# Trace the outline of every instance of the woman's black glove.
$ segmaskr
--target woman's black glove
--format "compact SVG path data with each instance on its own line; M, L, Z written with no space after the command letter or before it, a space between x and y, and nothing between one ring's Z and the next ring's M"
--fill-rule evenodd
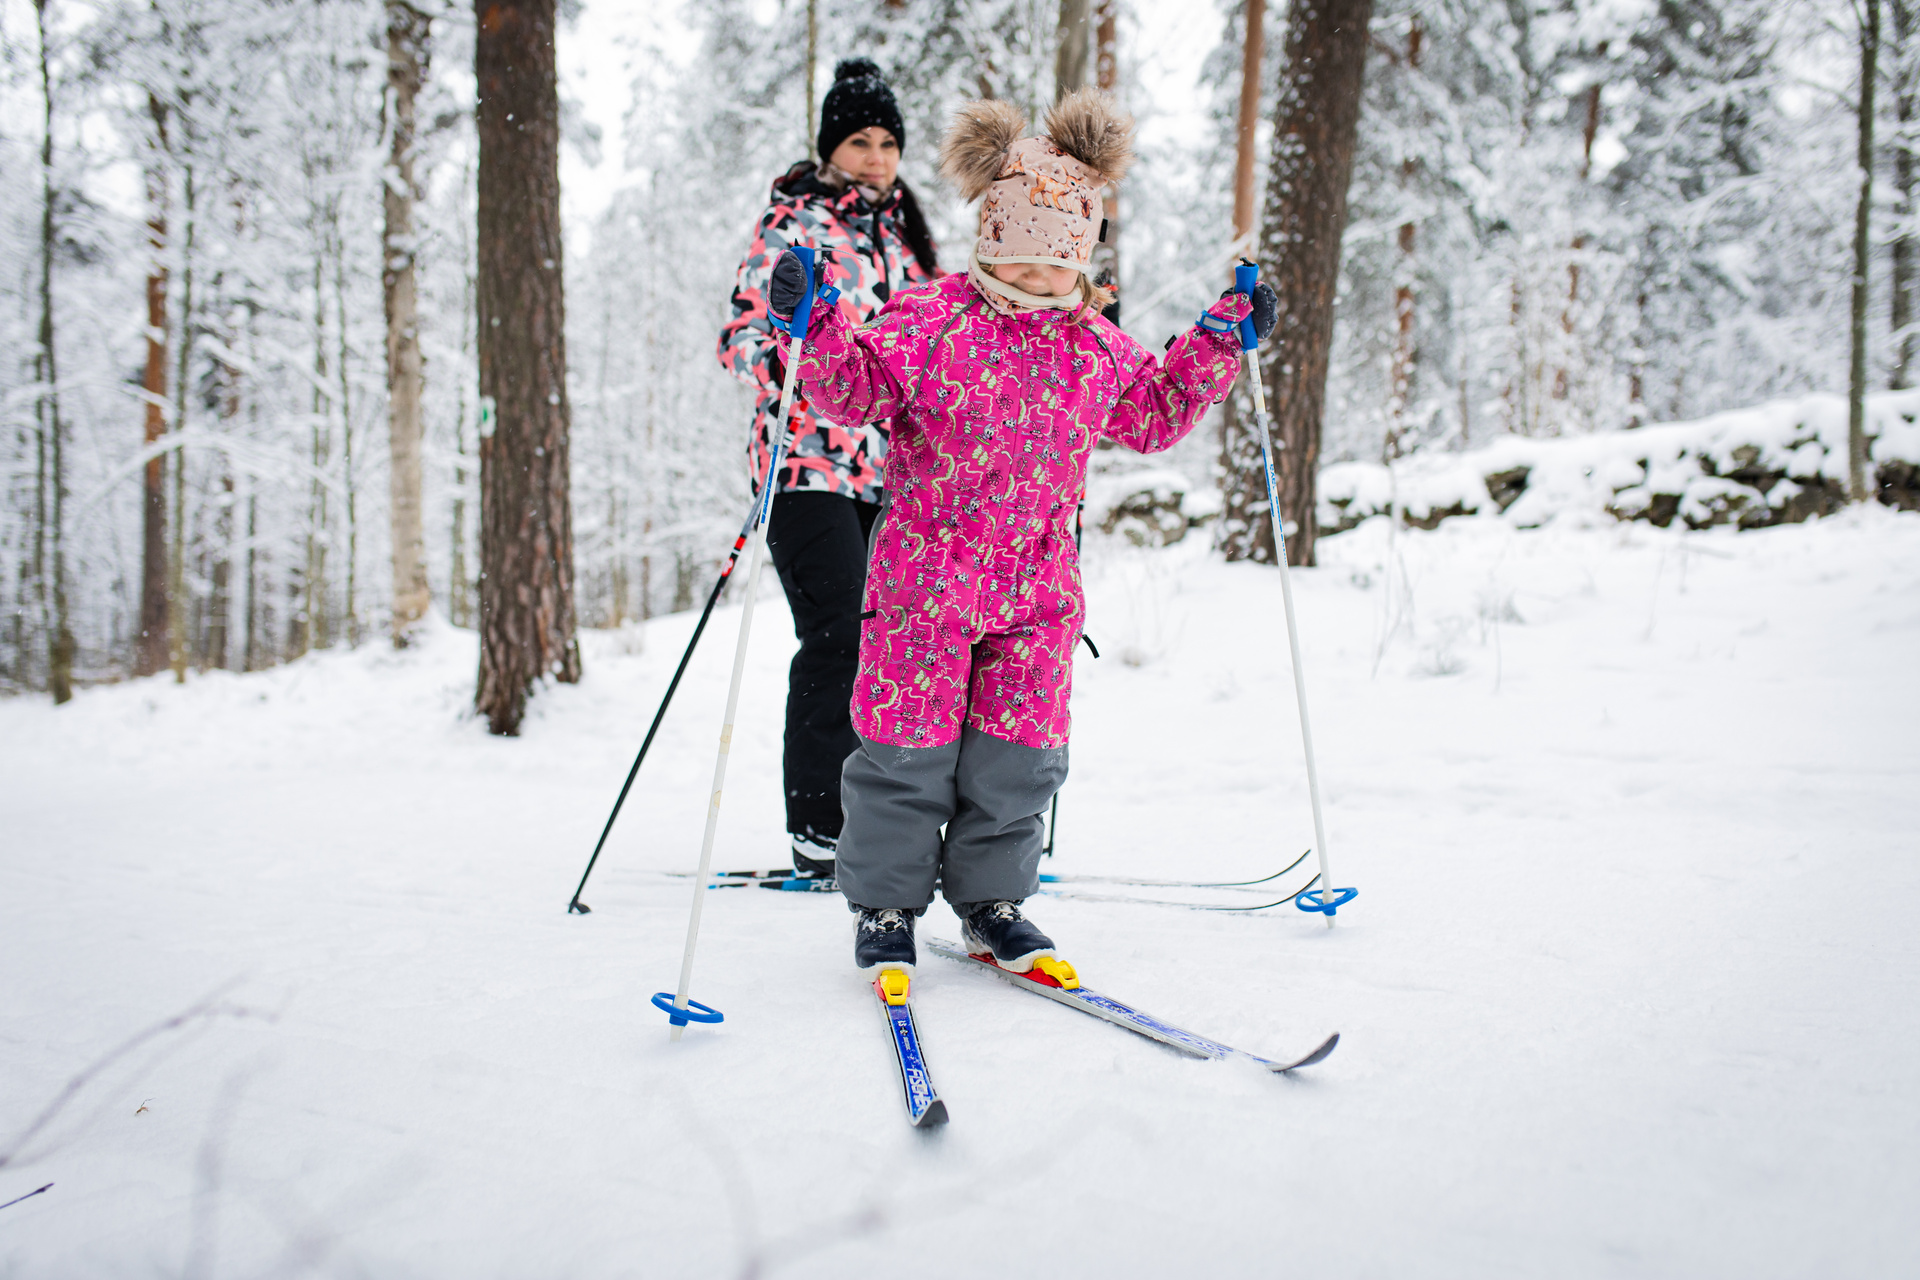
M770 314L783 321L790 321L796 308L806 291L806 271L798 255L789 249L782 252L775 264L768 289L768 305Z
M1274 290L1264 282L1258 282L1251 295L1251 309L1250 318L1254 327L1256 341L1264 341L1276 325L1278 316L1278 298ZM1223 299L1236 291L1230 288L1221 294Z

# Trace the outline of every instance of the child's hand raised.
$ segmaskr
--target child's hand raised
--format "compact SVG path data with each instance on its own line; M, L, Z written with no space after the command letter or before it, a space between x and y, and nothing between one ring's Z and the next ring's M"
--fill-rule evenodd
M1251 317L1257 341L1263 341L1276 325L1278 313L1278 298L1274 290L1265 283L1256 283L1251 296ZM1224 299L1233 295L1236 291L1230 288L1220 295Z
M795 310L806 291L807 275L799 256L790 249L782 252L773 269L768 290L768 308L773 316L784 321L791 320Z

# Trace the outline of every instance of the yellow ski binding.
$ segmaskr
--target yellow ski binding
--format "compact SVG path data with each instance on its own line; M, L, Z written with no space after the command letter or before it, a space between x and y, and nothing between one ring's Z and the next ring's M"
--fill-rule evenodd
M1035 960L1033 968L1055 981L1061 989L1070 990L1079 988L1081 984L1074 967L1070 963L1055 957L1042 957Z
M897 1006L906 1004L909 996L910 976L904 971L897 969L887 969L880 971L873 985L887 1005Z

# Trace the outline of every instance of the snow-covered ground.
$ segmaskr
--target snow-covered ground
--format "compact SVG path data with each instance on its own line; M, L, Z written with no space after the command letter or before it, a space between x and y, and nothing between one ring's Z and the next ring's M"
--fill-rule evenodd
M903 1123L880 1019L850 966L848 920L836 898L742 890L710 893L693 993L728 1016L674 1046L647 996L674 984L691 888L663 873L695 861L736 611L722 611L577 917L562 910L693 619L587 638L585 683L541 693L518 741L492 740L469 718L473 637L441 627L415 652L334 652L268 674L94 688L63 709L16 700L0 716L0 1200L55 1186L0 1213L0 1274L11 1276L1175 1276L1888 1276L1920 1273L1919 868L1912 816L1920 763L1920 516L1859 508L1833 520L1741 533L1457 521L1389 539L1382 519L1322 543L1323 567L1297 576L1338 881L1363 891L1333 931L1291 909L1233 917L1139 904L1039 899L1031 909L1095 986L1256 1052L1290 1053L1341 1030L1337 1054L1297 1079L1188 1059L944 961L926 960L916 990L923 1032L953 1123L929 1137ZM1268 873L1311 841L1275 572L1217 563L1192 539L1163 551L1090 547L1091 630L1106 657L1079 660L1073 774L1062 801L1057 870L1236 879ZM719 845L722 865L768 865L782 850L776 764L786 618L771 598L758 636ZM936 905L922 933L954 936L951 915Z

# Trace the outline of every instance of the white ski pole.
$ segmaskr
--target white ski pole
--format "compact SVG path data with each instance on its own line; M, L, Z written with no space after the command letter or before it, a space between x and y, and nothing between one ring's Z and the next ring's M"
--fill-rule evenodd
M679 980L676 994L657 993L651 1002L670 1016L670 1040L679 1042L689 1021L716 1023L724 1019L718 1011L689 998L693 966L745 666L773 495L788 441L789 427L797 385L797 370L814 300L814 249L807 247L794 247L806 273L805 289L788 328L792 337L782 388L779 415L772 437L774 445L767 474L764 478L749 546L745 581L746 591L710 797Z
M1303 891L1294 901L1301 910L1322 912L1328 928L1333 928L1336 909L1358 895L1354 887L1334 891L1310 721L1295 609L1265 396L1256 350L1257 340L1250 316L1239 323L1240 337L1254 401L1254 418L1259 434L1286 620L1320 874L1320 889ZM1251 295L1258 280L1258 265L1244 260L1235 270L1235 291Z

